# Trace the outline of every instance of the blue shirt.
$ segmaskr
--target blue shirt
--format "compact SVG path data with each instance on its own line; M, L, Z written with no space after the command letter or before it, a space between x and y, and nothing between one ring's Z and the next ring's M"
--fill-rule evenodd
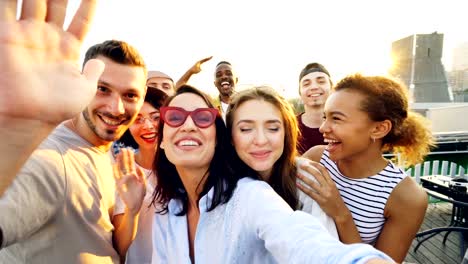
M199 200L200 216L195 237L194 248L195 263L314 263L363 263L373 257L379 257L392 260L387 256L369 245L361 244L345 245L329 234L316 218L304 212L292 210L285 201L281 199L267 183L247 178L240 180L229 202L217 206L214 210L206 212L207 202L211 201L213 189ZM174 215L181 210L181 204L175 200L170 200L168 207L169 213L162 215L156 214L153 227L153 243L154 247L152 263L190 263L188 235L187 216L178 216Z

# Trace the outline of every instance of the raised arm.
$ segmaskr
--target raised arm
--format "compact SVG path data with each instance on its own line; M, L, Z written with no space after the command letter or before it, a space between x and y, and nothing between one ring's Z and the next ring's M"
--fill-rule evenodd
M67 0L23 0L19 19L16 18L17 10L17 1L0 1L0 139L0 197L2 195L26 160L42 140L61 122L81 112L95 94L97 81L103 70L103 64L94 60L89 62L81 73L78 63L80 48L88 30L97 2L93 0L82 1L67 30L63 29Z
M137 232L139 215L140 211L146 191L146 184L144 172L140 168L135 166L134 156L133 152L127 148L123 148L116 157L117 163L113 166L116 179L117 190L120 198L123 202L125 206L124 213L114 216L112 220L116 230L113 233L113 238L114 244L122 260L124 259L127 251L134 239Z
M176 83L176 90L183 85L188 83L188 82L192 75L197 74L200 72L201 72L201 65L206 62L212 59L212 56L201 59L201 60L198 61L190 68L184 73Z

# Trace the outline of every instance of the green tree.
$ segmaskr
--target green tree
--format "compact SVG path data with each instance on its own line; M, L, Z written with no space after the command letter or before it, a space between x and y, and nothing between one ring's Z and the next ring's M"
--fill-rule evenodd
M288 99L288 101L292 106L296 115L300 113L304 112L304 107L302 101L301 102L300 98L291 98L293 99Z

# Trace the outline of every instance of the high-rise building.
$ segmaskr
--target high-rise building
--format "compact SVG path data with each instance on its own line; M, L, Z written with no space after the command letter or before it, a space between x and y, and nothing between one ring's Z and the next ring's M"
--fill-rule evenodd
M464 42L456 46L453 51L452 62L452 71L457 71L468 70L468 42Z
M468 42L466 42L461 44L454 48L453 53L453 60L452 69L449 74L450 85L452 89L454 97L454 102L468 102Z
M402 80L410 90L414 102L451 102L450 98L447 79L444 67L442 63L443 35L436 32L429 34L415 34L396 41L392 43L392 53L393 65L389 72L393 76Z

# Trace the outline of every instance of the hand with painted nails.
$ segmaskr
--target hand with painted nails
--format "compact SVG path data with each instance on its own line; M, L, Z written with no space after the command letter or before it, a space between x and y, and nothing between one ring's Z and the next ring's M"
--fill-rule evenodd
M116 162L113 166L117 189L120 197L123 201L129 213L135 215L139 213L144 198L146 193L146 182L145 175L141 168L137 167L136 168L133 151L127 148L123 148L116 157Z
M17 20L17 1L0 1L0 57L2 61L0 65L0 116L11 118L32 119L55 125L74 116L82 111L96 93L96 86L98 78L103 70L103 63L96 60L91 61L87 64L82 73L78 63L81 45L90 27L90 23L95 10L96 2L91 0L82 1L68 28L64 31L63 26L66 13L67 1L61 0L44 1L30 0L23 0L20 13Z

